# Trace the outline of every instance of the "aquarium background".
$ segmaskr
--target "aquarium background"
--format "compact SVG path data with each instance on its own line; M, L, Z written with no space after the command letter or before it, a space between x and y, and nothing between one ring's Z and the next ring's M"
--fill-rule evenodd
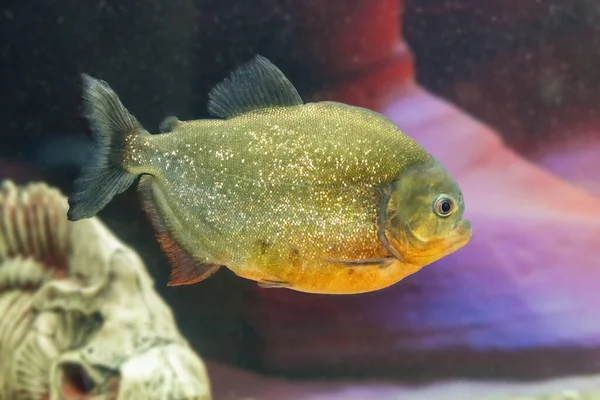
M473 221L474 237L469 246L388 289L363 295L333 297L259 288L223 269L206 281L190 287L167 287L168 267L132 189L116 198L98 216L123 240L139 252L155 279L157 288L173 308L182 331L211 367L216 399L260 398L271 399L341 399L418 398L417 389L406 388L407 382L470 381L425 395L469 399L468 393L502 393L510 391L501 382L518 380L535 388L539 379L559 380L573 376L592 376L600 372L600 121L598 117L600 94L600 4L592 0L504 0L482 2L474 0L251 0L21 1L1 1L1 95L0 176L20 183L42 179L70 193L73 178L91 150L85 124L79 116L80 72L107 80L142 124L155 133L164 116L173 114L184 120L207 117L207 92L240 63L259 53L281 67L306 101L336 100L381 111L422 144L448 168L464 189L468 217ZM572 385L600 385L594 377ZM335 378L335 389L318 386ZM385 381L385 388L366 382Z

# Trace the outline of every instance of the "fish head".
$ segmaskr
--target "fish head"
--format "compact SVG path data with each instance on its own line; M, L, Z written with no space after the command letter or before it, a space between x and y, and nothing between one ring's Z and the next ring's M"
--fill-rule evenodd
M418 266L424 266L454 252L468 243L472 235L470 221L463 219L465 205L462 193L458 185L441 164L432 159L424 163L410 167L401 172L389 189L388 201L384 209L385 237L394 253L399 255L405 263Z
M91 363L79 352L66 353L56 365L53 372L53 381L57 383L53 387L59 390L51 395L51 399L74 400L135 400L139 399L156 400L174 399L189 400L211 400L211 390L205 366L189 346L179 343L169 343L161 345L154 346L138 354L128 357L118 368Z

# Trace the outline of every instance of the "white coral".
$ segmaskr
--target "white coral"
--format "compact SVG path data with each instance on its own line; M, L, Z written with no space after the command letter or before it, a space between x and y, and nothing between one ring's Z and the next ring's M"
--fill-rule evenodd
M83 398L128 400L133 399L211 399L210 386L204 364L178 331L171 311L157 293L142 261L136 253L121 242L95 217L71 224L66 218L67 200L60 192L40 182L19 187L6 180L0 187L0 325L0 400L68 399Z

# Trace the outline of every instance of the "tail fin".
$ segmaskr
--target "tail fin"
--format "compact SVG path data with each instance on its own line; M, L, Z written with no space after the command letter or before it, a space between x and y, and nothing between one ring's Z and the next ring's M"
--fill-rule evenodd
M136 175L125 170L122 165L122 156L125 140L127 136L143 129L139 122L128 112L119 99L117 94L104 81L82 74L83 88L83 112L89 123L93 136L95 147L93 157L90 163L83 169L81 174L74 184L74 191L68 200L70 207L68 211L68 219L72 221L92 217L106 206L114 196L125 191L136 180Z

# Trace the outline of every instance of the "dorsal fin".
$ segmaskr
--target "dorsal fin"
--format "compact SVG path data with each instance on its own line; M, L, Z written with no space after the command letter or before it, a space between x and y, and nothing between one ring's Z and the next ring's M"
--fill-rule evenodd
M255 110L272 107L283 107L303 104L302 99L293 85L277 67L264 57L256 55L253 59L241 65L227 78L213 88L209 95L208 109L211 115L224 118L231 118L238 115Z

